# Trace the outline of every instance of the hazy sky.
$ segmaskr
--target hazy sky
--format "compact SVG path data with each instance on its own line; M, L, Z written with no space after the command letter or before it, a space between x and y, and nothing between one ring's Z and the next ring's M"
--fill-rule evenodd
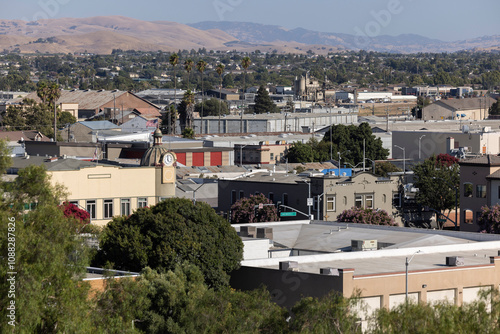
M162 20L184 23L194 23L202 21L239 21L278 25L288 28L300 27L317 31L367 35L372 37L378 35L396 35L408 33L420 34L427 37L450 41L489 35L500 35L500 0L341 0L184 0L120 0L0 0L0 19L24 19L30 21L40 18L83 17L106 15L121 15L149 21Z

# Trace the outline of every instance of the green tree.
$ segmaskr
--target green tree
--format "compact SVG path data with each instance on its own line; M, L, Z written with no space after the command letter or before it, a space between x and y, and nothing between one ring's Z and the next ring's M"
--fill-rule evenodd
M91 332L91 324L88 315L90 311L88 300L89 285L81 281L88 263L88 251L76 234L77 227L74 220L66 217L58 205L63 195L62 190L51 185L49 177L42 166L29 166L20 171L12 187L2 184L2 189L9 188L10 194L1 207L0 252L5 255L15 247L15 268L9 268L5 259L4 265L0 266L0 277L5 278L0 283L0 303L5 306L0 309L0 314L3 320L0 324L0 331L4 333L11 332L12 328L5 319L14 320L16 331L23 333L82 332ZM15 319L9 319L6 305L10 305L14 299L16 310ZM6 278L15 278L15 299L8 297L8 291L12 289ZM25 210L25 205L31 207L31 210ZM15 275L6 273L16 271Z
M382 161L384 162L376 162L375 165L375 174L379 176L386 177L387 177L389 173L396 172L401 172L402 170L391 163L387 161Z
M394 220L385 210L373 209L368 209L353 207L353 208L345 210L336 217L339 222L348 222L364 224L375 225L382 225L397 226L397 224Z
M188 127L186 127L182 132L182 137L185 138L189 139L193 139L195 138L195 134L193 129Z
M489 114L492 115L500 115L500 103L498 99L496 102L492 104L489 110Z
M221 107L221 114L226 115L224 114L229 114L229 110L227 104L228 103L222 102L224 103L220 104L219 100L215 98L211 98L195 105L195 112L197 112L204 116L217 116L219 113L219 107Z
M320 298L312 297L306 297L301 300L292 308L291 312L293 316L289 324L291 333L362 333L360 323L355 309L360 302L358 297L345 298L336 291L330 293Z
M313 162L314 158L314 153L311 145L300 142L295 142L290 145L286 157L290 163L294 163Z
M246 91L246 78L248 66L249 68L252 63L251 60L248 56L246 56L242 58L241 62L241 66L242 66L244 70L243 81L243 95Z
M77 122L76 118L69 112L65 111L58 113L57 125L58 127L62 127L68 124L73 124Z
M177 53L170 54L169 61L172 66L173 70L174 92L174 112L171 113L171 118L175 115L176 117L177 113L177 95L176 97L177 89L176 90L177 85L176 66L178 65L179 61L179 57ZM171 133L175 134L175 122L171 124L170 129L172 131L168 132Z
M192 128L193 124L194 101L194 94L191 90L187 90L184 94L183 98L179 107L179 112L181 124L181 128L186 128L184 127Z
M201 119L201 123L202 125L200 129L200 132L202 135L203 131L203 126L204 106L204 94L205 96L204 89L204 72L208 64L203 60L200 60L196 65L197 70L200 72L201 78L201 91L202 95L201 110L199 113Z
M256 195L251 195L248 197L241 198L231 206L231 219L232 223L236 224L260 222L278 221L279 220L276 207L272 201L267 198L264 194L261 193ZM263 204L263 208L258 208L259 204Z
M194 64L193 60L191 59L187 59L184 64L184 67L188 75L188 80L187 85L189 91L190 89L190 74L193 68Z
M265 86L260 86L255 97L255 101L254 110L257 114L268 113L268 112L272 113L280 111L279 110L270 97L268 92L267 91L264 87Z
M194 205L190 200L178 198L165 200L150 208L139 209L129 217L115 217L103 230L99 253L97 255L97 264L102 265L106 263L112 264L114 268L124 270L139 271L147 266L165 272L175 268L175 264L181 261L187 261L200 267L209 286L218 288L227 285L229 281L228 273L237 268L242 257L242 243L235 230L206 203L198 202Z
M459 166L458 162L450 165L446 163L442 163L434 156L421 163L414 166L413 171L416 180L414 184L419 190L416 196L416 200L420 205L432 208L442 214L446 210L450 210L455 208L455 201L459 206L459 198L456 198L456 190L460 186Z

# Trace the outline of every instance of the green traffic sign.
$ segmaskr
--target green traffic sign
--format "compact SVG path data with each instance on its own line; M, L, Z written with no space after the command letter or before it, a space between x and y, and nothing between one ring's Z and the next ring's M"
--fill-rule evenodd
M280 215L280 217L295 216L296 216L296 212L281 212Z

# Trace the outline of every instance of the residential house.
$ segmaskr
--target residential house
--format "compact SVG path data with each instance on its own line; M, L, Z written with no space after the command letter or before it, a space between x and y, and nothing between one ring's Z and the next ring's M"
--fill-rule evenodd
M118 126L109 121L83 121L72 124L61 132L61 135L64 141L73 142L82 142L93 143L97 142L97 136L99 131L103 131L112 130L118 132L121 130Z

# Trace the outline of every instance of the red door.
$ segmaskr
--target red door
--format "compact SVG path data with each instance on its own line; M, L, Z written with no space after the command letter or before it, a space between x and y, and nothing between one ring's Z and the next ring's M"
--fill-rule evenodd
M193 152L192 155L192 166L204 166L204 153L202 152Z
M177 158L177 162L185 166L186 164L186 153L176 153Z
M222 152L211 152L210 159L210 165L213 166L222 165Z

